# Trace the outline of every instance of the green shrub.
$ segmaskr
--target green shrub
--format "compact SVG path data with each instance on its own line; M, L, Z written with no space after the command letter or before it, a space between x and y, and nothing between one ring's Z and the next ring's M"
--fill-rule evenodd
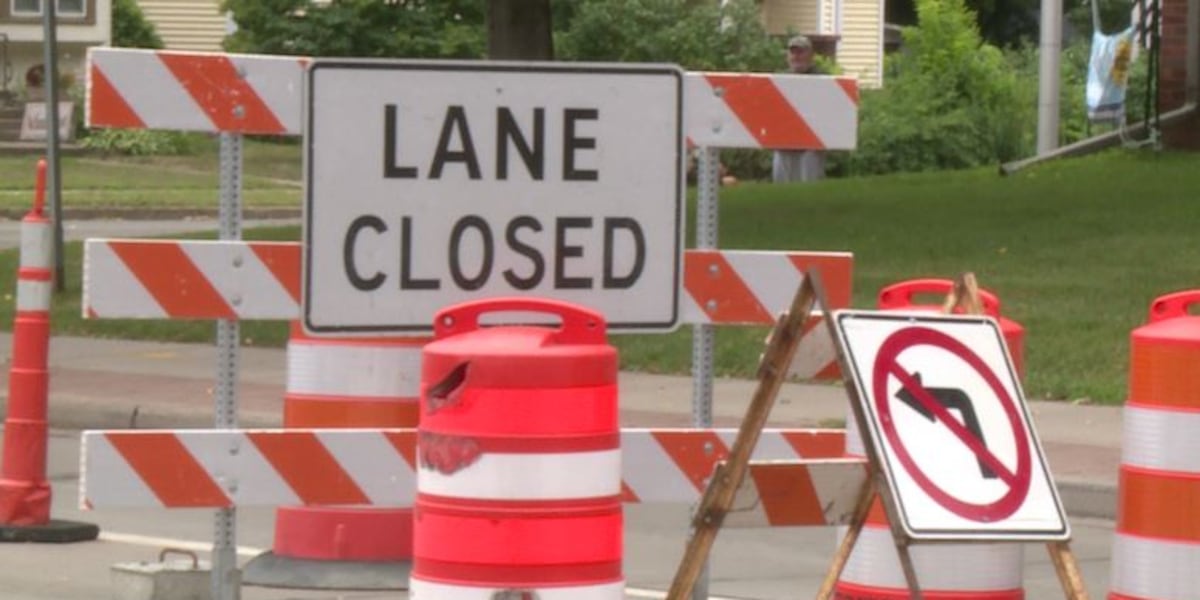
M849 172L860 174L970 167L1018 158L1028 152L1033 138L1029 123L1035 121L1036 100L1001 50L982 41L973 15L962 0L918 0L918 26L903 29L905 51L887 57L884 88L864 91L860 103L858 148L849 158Z
M136 0L114 0L112 10L112 45L119 47L161 49L164 45L153 24L146 19Z
M555 35L555 55L564 60L677 63L687 70L710 71L773 72L786 68L784 45L767 35L761 23L756 2L752 0L734 0L722 6L716 2L690 2L686 0L583 0L575 6L568 28Z
M205 146L205 138L203 134L174 131L110 129L98 129L92 131L79 142L86 148L103 152L135 156L158 155L178 155L195 154Z

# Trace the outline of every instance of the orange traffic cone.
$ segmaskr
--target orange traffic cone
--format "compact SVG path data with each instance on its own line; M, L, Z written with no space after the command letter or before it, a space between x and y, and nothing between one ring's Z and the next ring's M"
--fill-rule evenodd
M20 265L18 276L7 414L4 424L3 458L0 462L0 541L23 542L70 542L96 539L100 530L95 525L50 519L51 488L46 478L47 444L49 316L52 281L52 239L49 219L44 214L46 163L42 159L38 165L35 203L32 211L24 217L21 228Z

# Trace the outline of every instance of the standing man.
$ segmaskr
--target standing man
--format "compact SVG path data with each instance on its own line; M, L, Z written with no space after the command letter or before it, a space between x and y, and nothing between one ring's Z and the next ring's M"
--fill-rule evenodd
M773 164L773 181L777 183L820 180L825 175L825 156L823 152L810 150L781 150L775 152ZM810 39L802 34L789 39L787 58L790 72L796 74L815 75L825 75L825 71L815 63L813 46Z

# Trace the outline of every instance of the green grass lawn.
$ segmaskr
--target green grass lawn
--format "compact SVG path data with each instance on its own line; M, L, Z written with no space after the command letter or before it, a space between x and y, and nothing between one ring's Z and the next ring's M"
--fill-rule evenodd
M1150 301L1161 294L1200 286L1200 235L1200 156L1186 154L1113 151L1095 156L1049 163L1003 179L993 169L838 180L792 185L744 184L721 189L719 247L729 249L852 251L855 255L854 306L873 309L877 292L887 284L918 277L951 278L963 271L974 271L981 285L1000 296L1003 315L1025 326L1026 392L1032 398L1118 403L1124 400L1130 331L1144 323ZM212 323L83 321L78 317L79 247L68 248L69 293L55 299L55 333L184 340L212 340ZM686 374L690 361L690 329L684 328L674 334L617 336L624 368ZM715 363L720 374L751 377L762 346L763 328L719 328ZM281 345L287 336L283 323L244 323L242 337L254 345ZM0 328L11 324L11 301L16 253L0 253L0 292L7 300L0 311ZM245 232L247 238L299 239L297 228ZM105 188L106 177L95 171L95 188ZM132 187L145 178L129 174L124 185ZM79 166L78 182L91 166L90 162ZM181 174L175 190L192 180ZM258 168L248 157L247 172ZM10 167L1 159L0 176ZM126 162L112 169L134 169Z

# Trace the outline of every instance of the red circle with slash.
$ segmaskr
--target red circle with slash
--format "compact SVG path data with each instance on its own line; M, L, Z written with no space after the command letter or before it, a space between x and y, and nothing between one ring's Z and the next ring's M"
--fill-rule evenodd
M876 357L873 378L874 400L881 427L896 457L920 488L941 506L964 518L979 522L995 522L1009 517L1019 509L1029 492L1032 475L1032 463L1029 445L1017 406L997 377L981 358L960 341L940 331L923 327L911 327L894 332L882 344ZM988 503L968 502L955 497L941 488L926 475L915 462L897 433L891 411L887 385L890 376L895 376L906 390L958 438L976 458L989 467L1010 489L996 501ZM896 361L901 352L922 344L943 349L962 360L980 375L998 399L1009 422L1017 450L1017 462L1015 471L1007 468L986 446L983 441L966 429L942 406Z

